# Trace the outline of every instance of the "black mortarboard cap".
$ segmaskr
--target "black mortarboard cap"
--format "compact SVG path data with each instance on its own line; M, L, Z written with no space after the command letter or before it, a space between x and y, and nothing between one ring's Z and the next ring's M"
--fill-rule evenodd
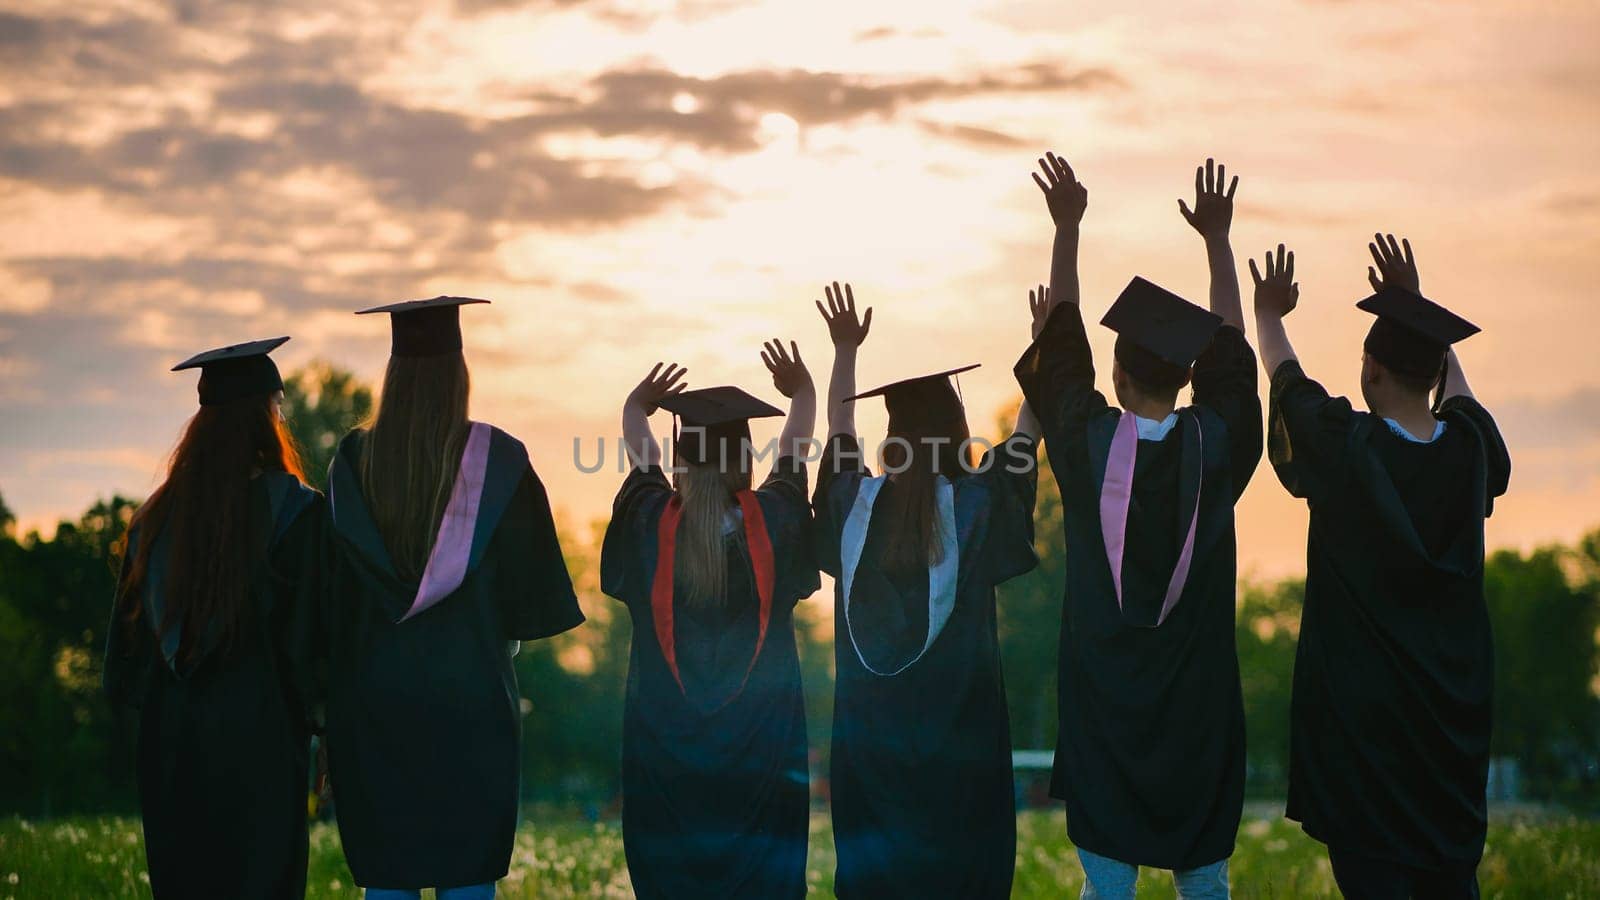
M1364 343L1365 351L1384 366L1399 373L1419 378L1433 378L1440 374L1449 346L1481 331L1477 326L1422 296L1400 288L1387 287L1357 303L1358 308L1377 316Z
M1194 304L1155 283L1134 275L1100 323L1118 334L1118 348L1131 344L1145 354L1128 354L1118 349L1117 359L1135 377L1142 381L1153 381L1130 369L1130 361L1142 356L1186 375L1222 326L1222 316Z
M970 364L951 369L901 380L846 397L845 402L882 395L889 414L889 431L897 433L921 431L946 425L950 419L964 416L959 396L951 382L951 377L976 368L982 364Z
M201 370L198 389L201 406L218 405L242 398L269 394L284 388L280 373L268 354L289 340L286 336L237 344L202 352L172 367L174 372L197 368Z
M678 417L684 427L675 431L675 455L681 460L693 463L738 462L743 459L741 442L749 439L748 419L783 416L783 411L736 387L717 386L672 394L659 400L659 406Z
M460 306L472 304L489 304L489 300L463 297L440 296L434 298L399 302L360 310L356 314L391 313L392 342L391 355L402 357L421 357L436 356L460 351L463 347L459 319Z

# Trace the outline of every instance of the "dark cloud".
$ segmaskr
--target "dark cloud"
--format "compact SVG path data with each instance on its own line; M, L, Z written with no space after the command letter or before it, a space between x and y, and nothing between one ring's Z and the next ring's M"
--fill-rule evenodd
M702 21L736 9L740 6L740 0L679 0L668 9L642 11L611 0L455 0L454 7L461 15L472 16L521 10L541 11L562 10L581 10L588 15L622 30L641 31L665 19L688 22Z
M0 313L0 353L49 389L27 395L50 402L103 395L108 385L143 384L175 353L235 338L264 317L214 297L256 292L280 319L417 295L421 284L469 276L548 288L583 303L624 304L631 298L600 282L557 284L507 276L495 252L508 229L605 227L717 195L715 187L685 177L663 187L639 183L628 161L555 156L547 139L567 135L638 138L734 155L760 146L762 115L781 111L807 127L897 116L924 102L989 94L1100 90L1122 83L1112 72L1040 64L966 77L885 79L835 72L756 70L699 78L645 65L606 72L576 90L546 88L502 93L525 105L520 115L495 117L426 106L364 86L369 74L402 50L411 6L352 0L349 26L305 37L288 23L326 5L308 0L233 2L182 0L163 18L0 15L0 71L17 99L0 107L0 189L93 195L134 222L145 216L182 224L184 239L167 254L143 249L119 255L34 255L0 260L14 276L45 281L52 299L44 311ZM919 122L941 139L1013 147L1018 139L973 125ZM165 313L175 333L129 335L138 314ZM586 12L627 27L637 23L623 7L584 2ZM679 9L674 16L710 15L730 4L708 0ZM538 0L533 7L580 6L561 0ZM680 94L695 98L690 112L678 112ZM476 12L504 5L467 0Z
M200 68L211 69L215 64L191 52L183 43L181 31L168 23L146 18L123 16L94 22L67 16L29 17L11 13L0 13L0 67L9 77L59 88L70 86L152 83Z
M1037 143L1025 138L986 128L968 125L922 120L917 124L927 132L939 137L988 148L1010 148L1031 145Z
M1559 215L1571 217L1587 217L1600 213L1600 191L1568 190L1561 190L1551 194L1545 201L1545 207L1550 211Z
M499 126L509 133L534 135L577 130L603 136L630 134L678 139L725 152L751 149L758 145L760 115L774 111L785 113L804 126L847 122L858 118L888 116L917 103L987 94L1062 92L1112 89L1124 84L1114 72L1098 68L1079 70L1043 63L1022 66L1008 72L957 79L931 78L884 80L839 73L796 70L758 70L737 72L711 78L697 78L654 67L606 72L591 83L597 96L583 105L558 100L553 107L507 121ZM693 112L675 112L673 100L682 94L694 99ZM949 136L971 141L976 135L956 129Z
M1514 456L1517 450L1573 448L1600 441L1600 384L1579 387L1547 398L1523 397L1496 405L1492 410Z
M925 27L909 31L891 26L880 26L858 32L852 37L855 42L862 43L906 37L919 38L937 38L943 36L943 32L937 29Z

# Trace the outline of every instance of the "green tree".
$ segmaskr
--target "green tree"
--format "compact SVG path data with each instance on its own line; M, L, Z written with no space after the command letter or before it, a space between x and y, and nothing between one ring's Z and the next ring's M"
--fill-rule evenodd
M77 521L62 521L50 541L33 532L20 541L0 535L0 722L0 811L39 815L126 806L132 802L132 781L125 776L132 757L131 732L103 700L100 690L101 661L115 580L108 562L113 545L120 540L137 503L124 497L98 502Z
M1595 790L1593 764L1600 751L1600 725L1594 688L1597 667L1596 630L1600 623L1600 555L1600 531L1587 536L1575 550L1556 546L1541 547L1526 556L1508 549L1492 554L1485 565L1485 591L1493 627L1495 648L1494 755L1514 757L1521 763L1528 793L1549 800L1564 794Z
M373 395L371 388L359 381L354 374L322 361L314 361L285 379L284 409L290 431L301 449L308 482L320 489L325 489L327 472L340 439L369 415L372 409Z
M1243 585L1236 615L1236 642L1246 723L1247 784L1252 793L1278 796L1287 786L1290 698L1304 592L1304 580L1285 580L1274 585Z
M1065 550L1062 499L1047 458L1040 452L1037 496L1034 515L1035 547L1040 564L1034 570L1000 585L997 600L997 628L1010 719L1012 744L1017 749L1054 749L1057 735L1057 659L1061 618L1062 592L1065 581Z

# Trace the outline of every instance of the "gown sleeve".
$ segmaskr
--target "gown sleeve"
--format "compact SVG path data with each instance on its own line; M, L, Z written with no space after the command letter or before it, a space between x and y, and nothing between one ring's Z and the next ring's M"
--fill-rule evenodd
M1503 495L1508 488L1511 471L1511 461L1508 449L1495 421L1489 411L1471 397L1458 396L1447 399L1442 405L1440 411L1442 415L1457 415L1465 417L1481 436L1486 454L1487 484L1485 517L1492 515L1495 499Z
M987 451L976 476L987 484L990 504L988 530L984 554L988 582L994 586L1032 570L1039 564L1034 545L1034 528L1033 523L1038 474L1036 441L1027 435L1015 433L999 446Z
M1015 365L1014 373L1025 397L1040 423L1058 474L1082 469L1087 460L1087 449L1084 437L1086 423L1110 408L1103 395L1094 388L1094 365L1080 310L1077 304L1062 302L1051 314L1040 334Z
M1283 486L1294 496L1314 503L1338 486L1351 428L1355 425L1356 414L1348 400L1342 397L1331 397L1319 383L1306 376L1297 360L1287 360L1272 373L1267 446L1268 457Z
M326 698L329 658L326 615L332 564L332 540L325 497L319 493L296 517L271 549L271 587L283 612L281 643L290 683L297 695L309 728L320 734L324 719L322 713Z
M500 607L505 640L524 641L549 637L575 627L584 621L560 546L546 491L530 465L524 472L511 501L493 536L490 551L497 554L499 562L495 587Z
M1219 329L1212 342L1196 361L1193 378L1193 402L1214 412L1223 420L1228 432L1230 471L1235 502L1242 495L1260 460L1263 448L1262 410L1258 390L1256 356L1240 329L1226 325Z
M793 454L780 457L769 475L756 491L761 500L778 562L776 576L778 596L797 600L807 597L820 588L820 580L811 547L812 516L810 503L807 498L808 480L804 462Z
M842 563L840 541L844 519L848 515L862 479L870 476L861 442L856 436L840 433L831 435L819 463L818 479L811 503L815 516L812 529L814 561L818 568L832 577L839 577Z
M673 492L662 467L653 465L631 471L619 489L603 541L600 565L601 590L607 595L627 603L637 598L648 598L651 587L649 580L652 573L646 573L646 548L651 548L648 557L653 560L659 515Z

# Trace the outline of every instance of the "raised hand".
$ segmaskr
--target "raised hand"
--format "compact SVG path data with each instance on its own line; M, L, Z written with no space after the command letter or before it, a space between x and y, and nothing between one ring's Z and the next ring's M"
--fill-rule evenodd
M1386 287L1397 287L1420 295L1419 276L1408 239L1401 239L1398 244L1394 235L1374 234L1374 242L1369 243L1369 250L1375 261L1376 267L1369 266L1368 274L1369 282L1375 291L1380 291Z
M1205 238L1224 238L1228 235L1233 211L1233 198L1238 182L1238 176L1234 177L1224 193L1223 186L1226 181L1225 165L1214 165L1214 159L1208 158L1204 167L1197 167L1195 178L1196 202L1192 211L1181 197L1178 201L1180 211L1191 226Z
M1031 316L1031 334L1036 340L1042 331L1049 316L1053 310L1054 304L1048 288L1042 285L1029 291L1029 305Z
M646 378L641 381L630 394L628 399L629 403L638 405L648 414L653 414L658 407L660 401L667 396L685 391L687 383L681 381L687 370L676 364L667 364L664 372L662 363L657 363Z
M787 352L781 340L776 339L764 343L761 357L768 370L772 374L774 386L784 397L792 399L799 391L806 389L814 389L812 378L799 353L797 344L791 340Z
M1033 172L1033 179L1044 194L1051 217L1057 227L1077 227L1085 213L1087 202L1087 188L1077 181L1071 168L1066 161L1047 151L1046 156L1038 160L1043 176Z
M1294 280L1294 255L1292 251L1286 253L1284 244L1278 244L1276 261L1269 250L1265 255L1266 275L1259 270L1254 259L1250 259L1250 270L1255 283L1254 304L1258 318L1265 315L1281 319L1296 307L1298 299L1298 285Z
M869 331L872 318L872 310L869 306L862 317L858 319L851 286L847 283L842 291L838 282L833 282L831 286L825 286L826 307L821 300L815 302L827 325L834 347L857 347L864 341Z

